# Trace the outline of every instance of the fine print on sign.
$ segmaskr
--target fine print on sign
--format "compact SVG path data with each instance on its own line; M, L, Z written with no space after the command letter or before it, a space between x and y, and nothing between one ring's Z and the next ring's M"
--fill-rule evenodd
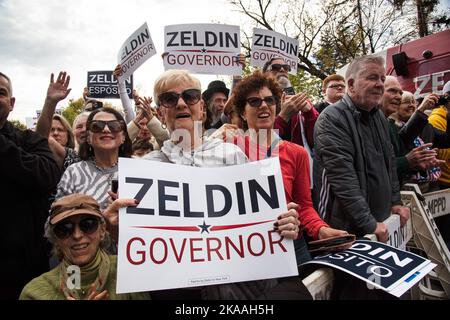
M165 36L165 44L164 65L166 70L171 69L183 69L191 71L192 73L234 75L240 75L243 69L239 63L239 56L241 48L240 43L240 33L239 26L224 25L218 24L183 24L181 25L172 25L166 26L164 30Z
M119 186L121 197L138 199L138 207L123 208L120 213L117 290L121 293L221 284L298 275L293 242L282 237L272 228L279 215L287 209L278 157L242 165L214 168L202 168L163 163L139 159L119 159Z

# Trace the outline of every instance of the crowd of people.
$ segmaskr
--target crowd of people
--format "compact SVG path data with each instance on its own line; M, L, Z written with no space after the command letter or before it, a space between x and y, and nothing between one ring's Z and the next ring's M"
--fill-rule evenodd
M379 57L364 56L353 60L348 67L345 76L334 74L323 80L323 101L313 104L304 92L295 93L288 76L291 67L279 56L269 60L262 69L242 78L230 89L220 80L212 81L203 93L199 79L187 71L171 70L165 72L155 81L153 97L141 97L134 91L132 100L128 98L124 82L118 82L123 113L84 93L84 109L71 124L62 116L55 113L56 106L70 94L70 75L61 71L56 79L51 75L43 109L35 130L20 131L6 119L16 104L11 79L0 71L0 190L5 200L2 204L4 220L0 227L2 262L0 270L9 276L0 284L0 299L193 299L312 299L299 277L280 278L133 294L116 294L118 217L119 208L139 204L133 199L120 199L113 185L118 179L118 157L137 158L195 167L220 167L279 157L288 211L280 215L273 229L283 237L294 240L297 265L312 259L307 246L308 241L355 234L358 239L373 233L381 243L388 240L388 230L383 222L392 214L399 214L402 227L410 217L410 210L401 203L400 191L405 182L417 183L423 192L450 188L450 129L447 125L450 101L450 82L445 83L442 96L431 93L418 102L412 93L403 91L397 78L385 74L384 60ZM67 287L68 268L74 265L81 269L81 287L77 289ZM443 216L436 221L447 244L450 236L449 216ZM120 76L120 64L113 73Z

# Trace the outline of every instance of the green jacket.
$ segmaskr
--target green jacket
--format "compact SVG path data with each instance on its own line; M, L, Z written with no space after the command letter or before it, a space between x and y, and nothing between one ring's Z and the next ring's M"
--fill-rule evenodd
M397 174L399 182L399 185L402 185L404 181L410 174L409 164L405 156L409 151L404 144L399 135L399 128L395 125L395 121L388 117L389 127L389 133L391 141L394 151L397 170Z
M29 282L23 289L19 299L22 300L67 300L61 289L60 264L49 272L45 273ZM108 292L110 300L146 300L150 299L150 295L146 292L136 293L116 294L117 267L117 256L108 255L110 264L109 271L106 277L106 281L103 290L106 289ZM91 274L84 275L82 267L81 272L81 289L79 289L79 294L85 296L90 284L95 280L98 272L88 272Z

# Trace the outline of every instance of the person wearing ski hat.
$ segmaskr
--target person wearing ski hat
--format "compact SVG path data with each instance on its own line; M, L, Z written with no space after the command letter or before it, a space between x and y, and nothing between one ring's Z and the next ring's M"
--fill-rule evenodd
M204 124L206 129L212 128L216 129L220 128L223 124L227 122L223 117L223 113L225 105L228 100L230 90L226 86L224 82L219 80L216 80L209 83L207 90L204 91L202 95L207 107L207 123Z
M79 193L75 193L62 197L53 203L50 210L50 214L45 227L45 235L53 246L54 254L60 259L60 264L50 271L30 281L23 289L19 299L24 300L109 300L149 299L149 295L145 293L116 294L117 266L117 257L108 255L104 249L108 247L110 243L109 235L106 229L106 224L101 212L99 204L93 197Z

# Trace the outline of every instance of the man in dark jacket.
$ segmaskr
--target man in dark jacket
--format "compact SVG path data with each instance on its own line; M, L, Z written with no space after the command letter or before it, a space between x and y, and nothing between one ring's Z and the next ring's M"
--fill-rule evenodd
M403 91L399 82L394 76L387 76L385 82L385 89L381 103L381 110L388 119L390 136L396 158L397 171L400 187L408 180L409 176L421 171L424 172L431 168L438 166L443 163L436 159L437 153L428 147L432 145L424 145L417 147L413 144L416 137L426 135L425 141L433 143L432 147L445 148L450 147L450 128L445 133L433 128L428 122L428 116L424 111L434 108L438 100L438 96L435 94L428 95L414 113L408 117L408 121L401 129L396 125L392 115L397 113L401 104Z
M396 172L394 155L389 136L387 120L378 107L384 91L385 70L383 57L365 57L354 59L346 71L347 93L340 101L323 111L316 122L315 133L316 160L323 170L321 176L321 190L319 206L319 213L332 227L343 229L360 237L373 232L382 243L388 241L388 231L383 222L391 213L399 214L403 226L409 217L409 209L402 206Z
M203 92L202 96L207 106L208 123L205 124L206 129L212 128L214 129L218 129L225 123L222 118L224 112L225 106L228 100L230 90L226 86L224 82L219 80L217 80L210 82L207 89Z
M48 214L49 202L49 195L54 189L60 178L59 169L48 146L48 141L30 130L22 131L13 126L7 119L8 115L14 108L15 99L12 95L12 88L10 79L0 71L0 192L2 201L0 205L0 211L2 216L0 226L0 250L1 254L0 273L2 277L0 284L0 300L7 299L17 299L24 285L32 279L47 271L49 267L46 246L43 235L45 222Z

